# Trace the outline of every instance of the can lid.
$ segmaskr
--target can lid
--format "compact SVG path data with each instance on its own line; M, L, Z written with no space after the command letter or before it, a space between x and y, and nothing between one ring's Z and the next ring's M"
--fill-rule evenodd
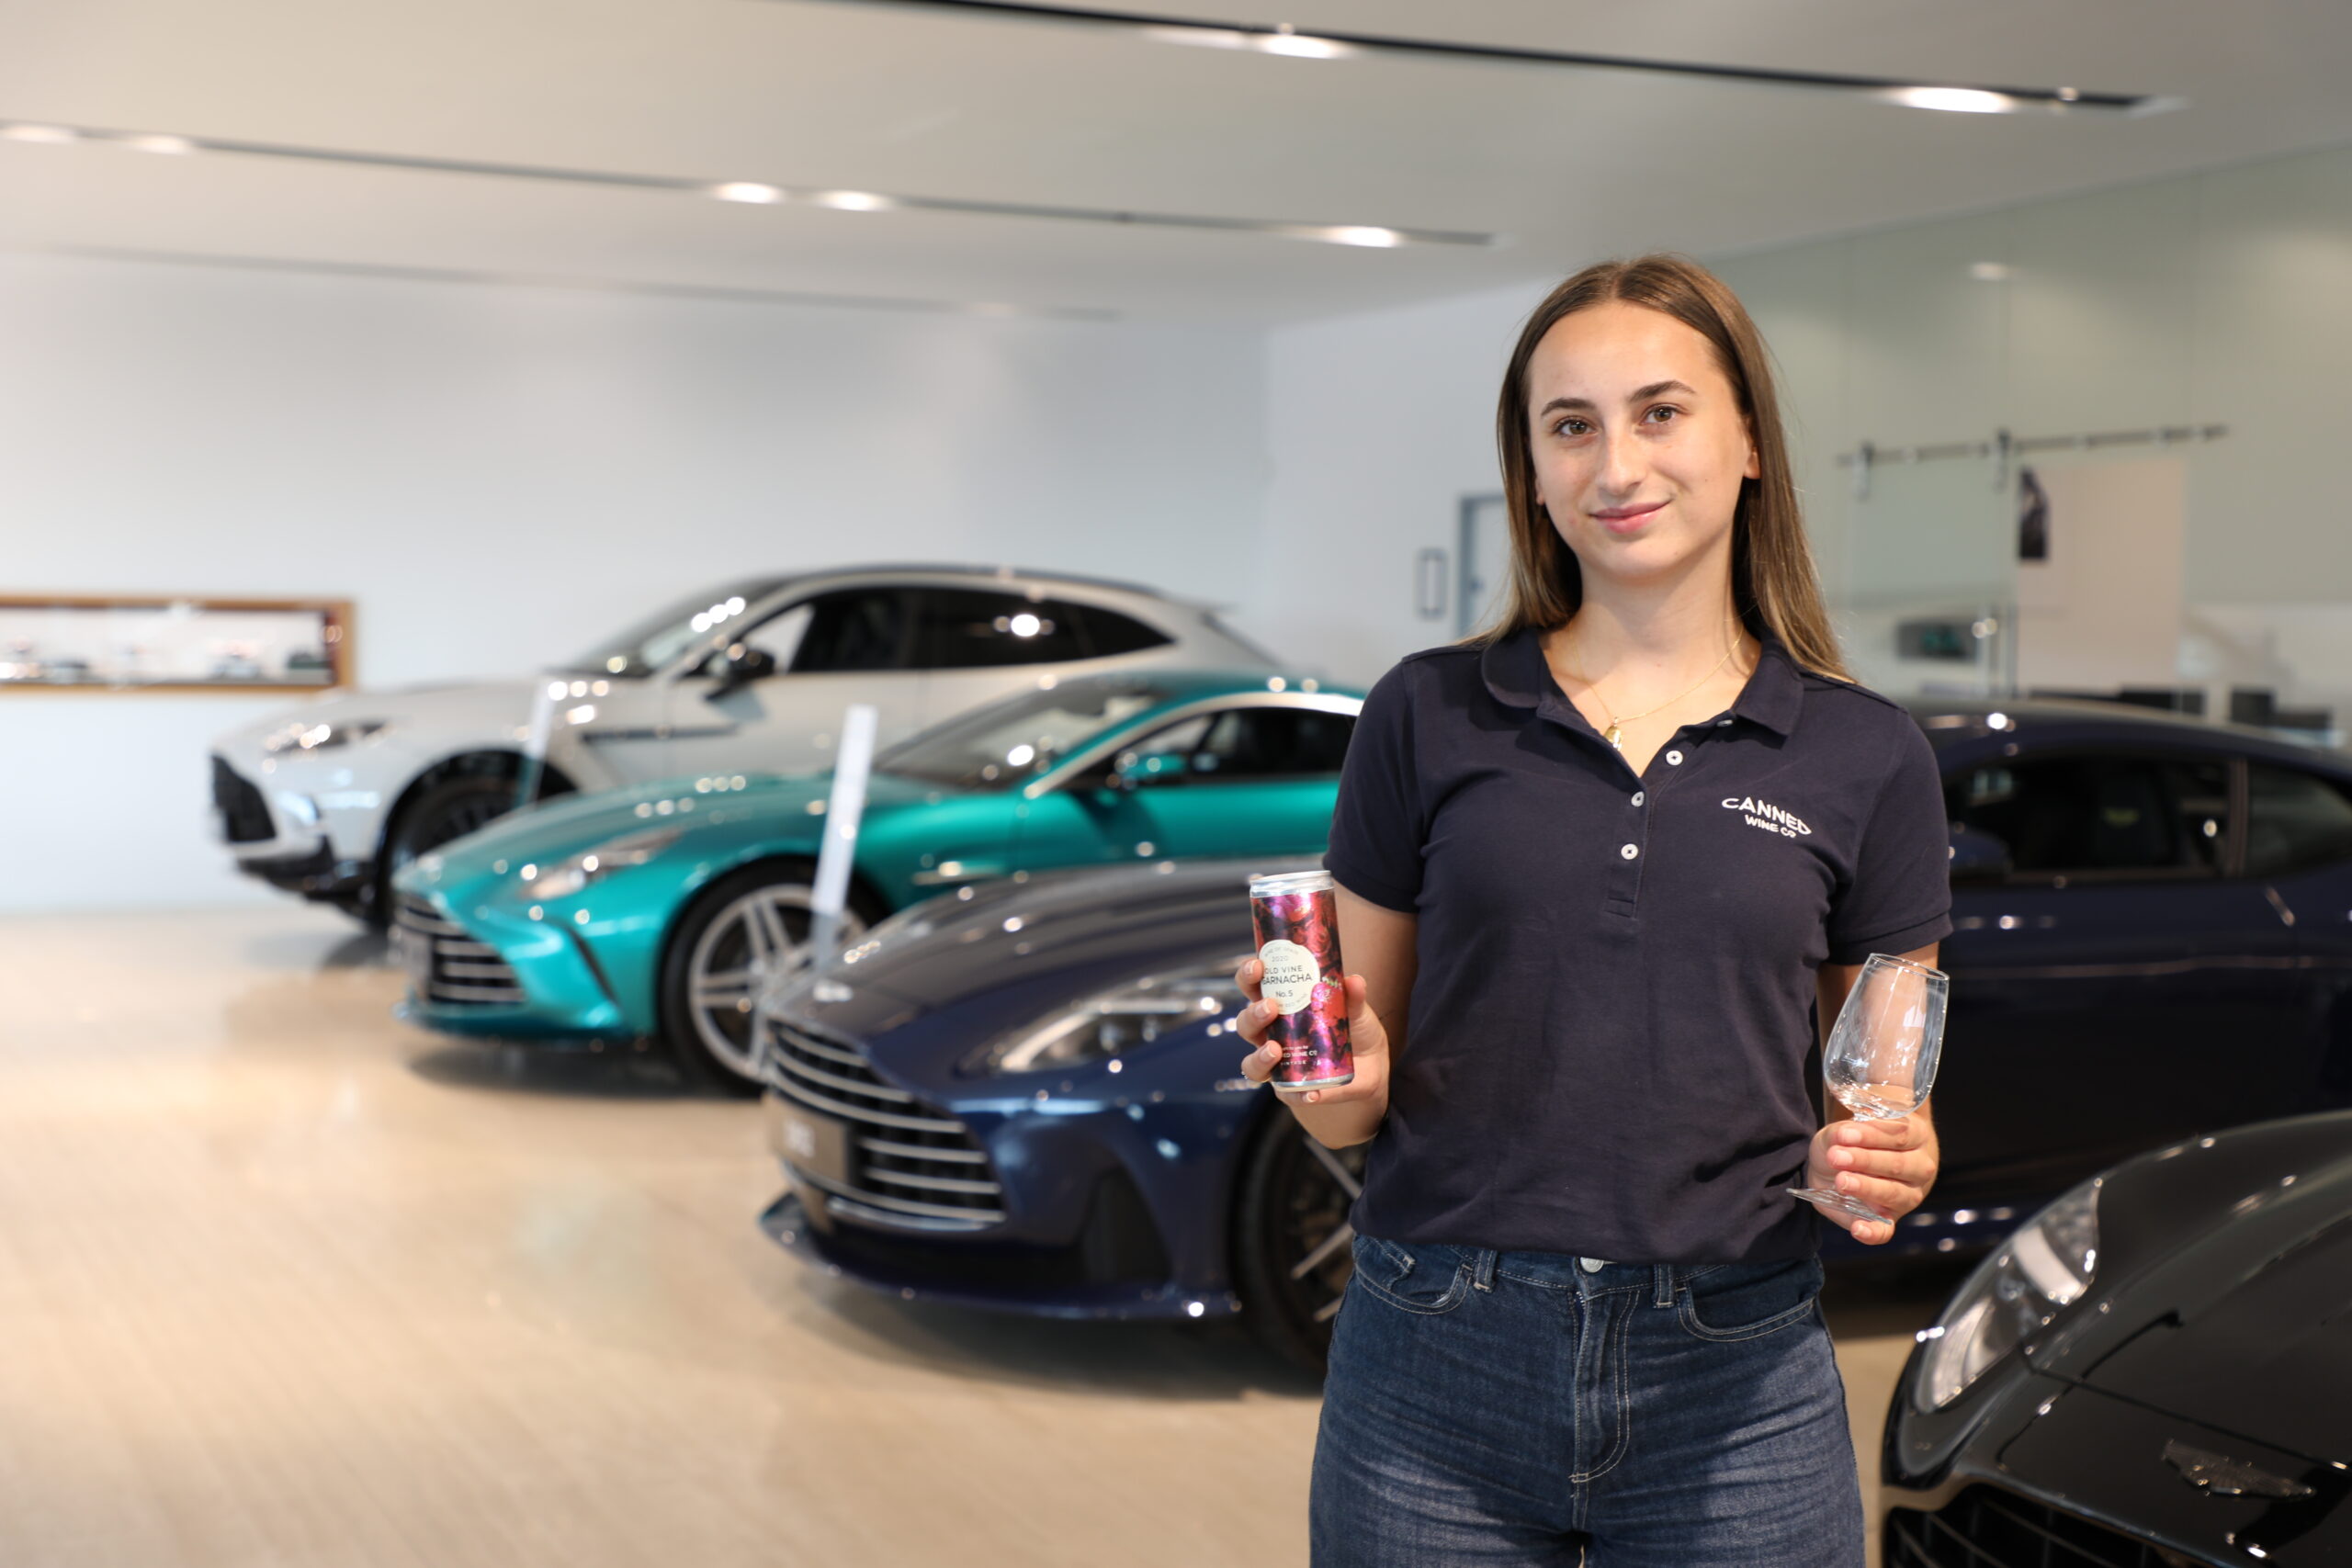
M1329 871L1317 869L1298 872L1255 876L1250 882L1249 891L1252 898L1318 892L1332 890L1336 885Z

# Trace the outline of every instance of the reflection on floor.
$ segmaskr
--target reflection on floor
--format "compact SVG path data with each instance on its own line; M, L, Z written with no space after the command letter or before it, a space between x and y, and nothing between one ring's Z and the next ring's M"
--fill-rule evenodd
M288 909L0 920L0 1562L84 1565L414 1564L421 1568L691 1564L1274 1564L1305 1561L1303 1497L1317 1410L1314 1385L1260 1353L1236 1327L1048 1325L885 1302L803 1268L763 1238L752 1220L779 1185L749 1105L684 1094L657 1061L534 1057L449 1046L389 1018L401 984L375 944L327 912ZM1951 1280L1925 1286L1832 1285L1866 1483L1893 1373Z

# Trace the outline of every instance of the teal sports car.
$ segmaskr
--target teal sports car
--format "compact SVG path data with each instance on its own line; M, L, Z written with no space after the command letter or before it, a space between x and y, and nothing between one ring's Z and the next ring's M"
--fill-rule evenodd
M492 1039L593 1045L660 1037L706 1082L752 1092L758 1085L753 1015L778 998L809 959L816 863L833 779L820 774L704 776L555 800L516 812L428 854L396 877L395 937L412 984L403 1016L435 1030ZM1317 853L1327 841L1341 760L1362 696L1295 677L1150 671L1057 681L1054 679L921 733L874 760L838 939L846 947L895 911L934 896L970 897L973 885L1057 869L1150 861Z

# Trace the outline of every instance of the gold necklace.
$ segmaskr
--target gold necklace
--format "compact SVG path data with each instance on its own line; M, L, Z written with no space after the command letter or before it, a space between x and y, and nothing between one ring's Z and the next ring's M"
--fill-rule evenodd
M1621 720L1615 716L1594 682L1585 678L1572 664L1568 672L1593 695L1608 720L1601 737L1614 749L1623 751L1623 728L1625 724L1640 721L1686 698L1712 681L1726 666L1739 644L1736 634L1722 659L1700 681L1685 691L1643 713L1626 716Z

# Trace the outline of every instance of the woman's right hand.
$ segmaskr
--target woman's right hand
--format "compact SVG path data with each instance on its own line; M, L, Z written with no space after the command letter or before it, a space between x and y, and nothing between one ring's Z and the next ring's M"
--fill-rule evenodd
M1343 1085L1295 1090L1274 1087L1317 1140L1334 1147L1371 1137L1387 1109L1389 1050L1385 1029L1367 1000L1366 982L1360 974L1344 976L1354 1079ZM1262 962L1253 956L1241 962L1234 977L1250 1002L1238 1017L1241 1035L1254 1049L1241 1063L1243 1075L1253 1084L1267 1084L1283 1054L1280 1045L1268 1043L1268 1029L1278 1010L1261 996ZM1329 1108L1322 1114L1308 1116L1306 1107Z

